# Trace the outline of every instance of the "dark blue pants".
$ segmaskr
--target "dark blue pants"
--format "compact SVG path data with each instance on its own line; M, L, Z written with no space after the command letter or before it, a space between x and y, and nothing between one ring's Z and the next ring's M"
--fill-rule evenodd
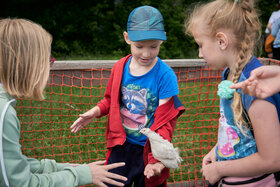
M116 168L109 171L126 177L129 179L125 182L125 187L131 187L132 185L135 187L144 187L145 185L145 180L144 171L145 167L143 159L143 151L144 147L142 146L126 142L121 146L115 146L112 150L110 155L108 159L108 164L120 162L125 162L126 164L125 166L118 168ZM160 187L164 187L165 183L161 184L163 185L157 186ZM108 186L112 186L114 185L106 184Z

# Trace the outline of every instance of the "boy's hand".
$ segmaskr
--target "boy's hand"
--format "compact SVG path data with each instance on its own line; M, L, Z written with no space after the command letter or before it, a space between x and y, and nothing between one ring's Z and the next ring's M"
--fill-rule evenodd
M93 121L96 117L100 115L100 110L98 106L95 107L83 114L80 114L79 117L73 124L70 128L71 130L72 128L71 132L75 133L79 131L85 126L86 126Z
M145 167L144 174L148 179L153 176L158 175L160 174L165 167L161 162L156 162L158 163L150 164L149 164Z

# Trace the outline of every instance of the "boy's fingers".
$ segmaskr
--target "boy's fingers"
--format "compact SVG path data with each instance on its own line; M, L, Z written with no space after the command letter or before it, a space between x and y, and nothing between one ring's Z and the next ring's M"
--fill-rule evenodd
M81 118L85 118L87 116L84 114L79 114L80 119Z
M146 176L148 179L154 175L154 173L151 169L151 171L148 171L146 175Z

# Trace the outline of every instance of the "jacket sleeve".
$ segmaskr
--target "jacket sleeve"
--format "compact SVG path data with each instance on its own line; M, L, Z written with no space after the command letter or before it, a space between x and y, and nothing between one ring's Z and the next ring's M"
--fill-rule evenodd
M118 105L119 105L119 100L120 88L122 77L123 70L124 66L128 60L129 60L132 55L131 54L124 57L117 62L116 63L113 67L111 71L111 74L108 83L106 87L106 91L105 92L104 97L97 105L100 109L100 110L101 113L99 117L105 116L105 115L109 114L110 107L115 105L117 101Z
M151 127L151 130L155 131L165 139L171 142L172 137L177 121L178 117L186 110L180 101L177 96L173 96L168 102L162 105L158 106L157 110L156 108L154 123ZM155 159L150 151L148 154L148 163L154 163L159 162L159 161Z
M111 95L113 79L115 70L115 66L114 66L111 71L111 73L108 83L106 87L106 91L105 92L104 97L97 105L100 109L101 114L100 115L98 118L99 118L108 114L109 112L111 100Z
M39 161L35 159L28 158L22 154L21 149L21 145L19 144L20 132L20 127L19 122L17 118L16 113L12 107L9 108L5 116L3 131L3 154L6 172L7 176L10 186L14 186L29 187L38 186L42 187L51 186L66 186L64 187L83 185L92 183L92 179L91 172L89 166L85 164L75 167L71 167L67 164L57 164L54 160L50 160L46 159ZM0 186L4 186L4 181L0 179Z

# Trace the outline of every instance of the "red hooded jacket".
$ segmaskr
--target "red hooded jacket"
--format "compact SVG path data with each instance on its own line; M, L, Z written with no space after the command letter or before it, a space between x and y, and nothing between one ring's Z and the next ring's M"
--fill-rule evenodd
M131 55L124 57L117 62L112 69L110 78L105 91L104 98L96 105L100 107L101 114L99 117L109 114L108 119L106 135L108 152L106 160L108 159L111 152L111 148L117 145L123 145L126 140L126 134L122 124L122 121L120 113L120 90L124 66L131 56ZM159 134L165 139L171 142L172 135L176 125L177 119L185 110L184 106L182 105L177 96L175 96L167 102L157 107L155 114L154 124L149 128L154 131L155 131ZM160 175L152 177L149 179L146 178L146 187L152 187L157 186L165 182L170 175L168 168L164 168ZM143 156L145 165L160 162L154 158L151 151L149 140L148 139L144 147L144 152Z

